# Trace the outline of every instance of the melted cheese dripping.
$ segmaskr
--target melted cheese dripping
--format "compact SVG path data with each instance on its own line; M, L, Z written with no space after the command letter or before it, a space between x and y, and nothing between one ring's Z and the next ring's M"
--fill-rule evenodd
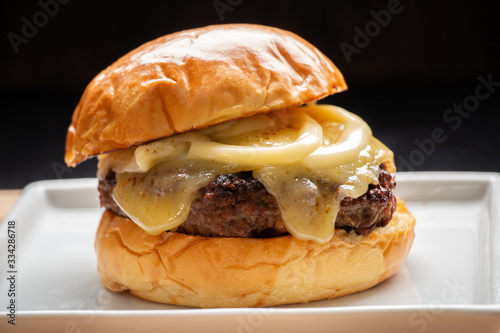
M256 116L218 125L202 130L181 134L125 150L100 156L99 165L99 177L103 178L110 168L117 172L117 184L113 193L115 200L126 214L148 233L158 234L166 230L174 230L188 217L190 205L198 190L204 187L218 175L252 169L254 178L262 182L268 191L276 197L285 226L292 235L300 239L323 243L331 239L335 228L334 224L342 199L347 196L355 198L365 193L369 184L377 184L379 165L393 160L392 152L372 136L368 125L358 117L336 106L309 104L303 107Z
M117 174L117 183L113 191L113 197L120 207L133 221L150 234L156 235L166 230L172 230L179 226L188 216L190 205L198 190L209 184L217 175L239 171L234 166L230 167L224 166L219 163L186 159L179 161L168 160L160 163L147 172L126 172Z

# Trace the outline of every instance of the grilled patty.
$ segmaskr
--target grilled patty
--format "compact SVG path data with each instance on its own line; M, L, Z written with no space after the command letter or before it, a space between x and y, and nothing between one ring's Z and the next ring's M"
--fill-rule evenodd
M267 191L262 183L253 178L251 171L245 171L232 174L220 175L205 187L199 190L196 197L191 204L190 214L184 223L178 227L177 232L212 237L272 237L288 234L283 224L277 202L274 196ZM382 227L389 223L396 208L396 198L393 194L395 184L394 177L381 166L379 173L379 184L369 186L367 193L357 198L344 198L341 202L341 206L335 222L335 227L344 229L348 231L353 230L358 234L366 235L377 227ZM121 216L127 217L113 199L111 194L116 183L116 178L114 172L110 171L104 180L99 180L98 188L100 195L101 206L106 208Z

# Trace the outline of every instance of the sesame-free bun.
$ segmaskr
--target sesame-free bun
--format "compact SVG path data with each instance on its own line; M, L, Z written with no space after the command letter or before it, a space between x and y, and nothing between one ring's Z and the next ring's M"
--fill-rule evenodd
M228 24L211 26L170 34L147 43L130 52L105 69L90 82L74 112L67 134L65 161L71 167L92 156L124 148L180 133L251 115L299 105L322 98L347 88L343 76L331 61L307 41L290 32L270 27L246 24Z
M332 239L325 244L299 240L291 236L260 239L254 238L232 238L204 237L173 232L165 232L157 236L149 235L130 220L116 215L110 211L104 211L98 230L95 244L98 261L98 272L104 285L114 291L127 291L142 298L157 302L196 307L259 307L293 303L302 303L317 300L334 298L364 290L377 284L396 273L406 258L413 242L415 220L399 198L397 208L390 223L385 227L376 229L367 236L363 236L337 229Z

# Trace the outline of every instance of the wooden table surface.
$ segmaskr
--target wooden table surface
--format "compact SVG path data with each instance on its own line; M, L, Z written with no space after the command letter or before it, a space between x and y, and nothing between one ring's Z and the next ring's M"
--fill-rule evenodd
M21 190L14 189L16 190L0 190L0 222L1 224L5 217L18 199L21 193Z

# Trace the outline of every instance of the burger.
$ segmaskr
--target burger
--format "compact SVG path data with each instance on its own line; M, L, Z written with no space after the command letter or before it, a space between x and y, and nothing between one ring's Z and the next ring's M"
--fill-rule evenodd
M67 133L65 161L71 167L94 156L98 158L98 190L103 211L95 241L99 275L105 287L116 292L128 291L135 296L157 302L195 307L260 307L328 299L358 292L374 286L396 273L409 253L414 236L415 220L395 193L393 152L373 137L369 126L359 117L337 106L316 103L322 98L347 89L343 76L332 62L315 47L293 33L271 27L247 24L211 26L169 34L147 43L123 56L96 76L87 87L75 110Z

